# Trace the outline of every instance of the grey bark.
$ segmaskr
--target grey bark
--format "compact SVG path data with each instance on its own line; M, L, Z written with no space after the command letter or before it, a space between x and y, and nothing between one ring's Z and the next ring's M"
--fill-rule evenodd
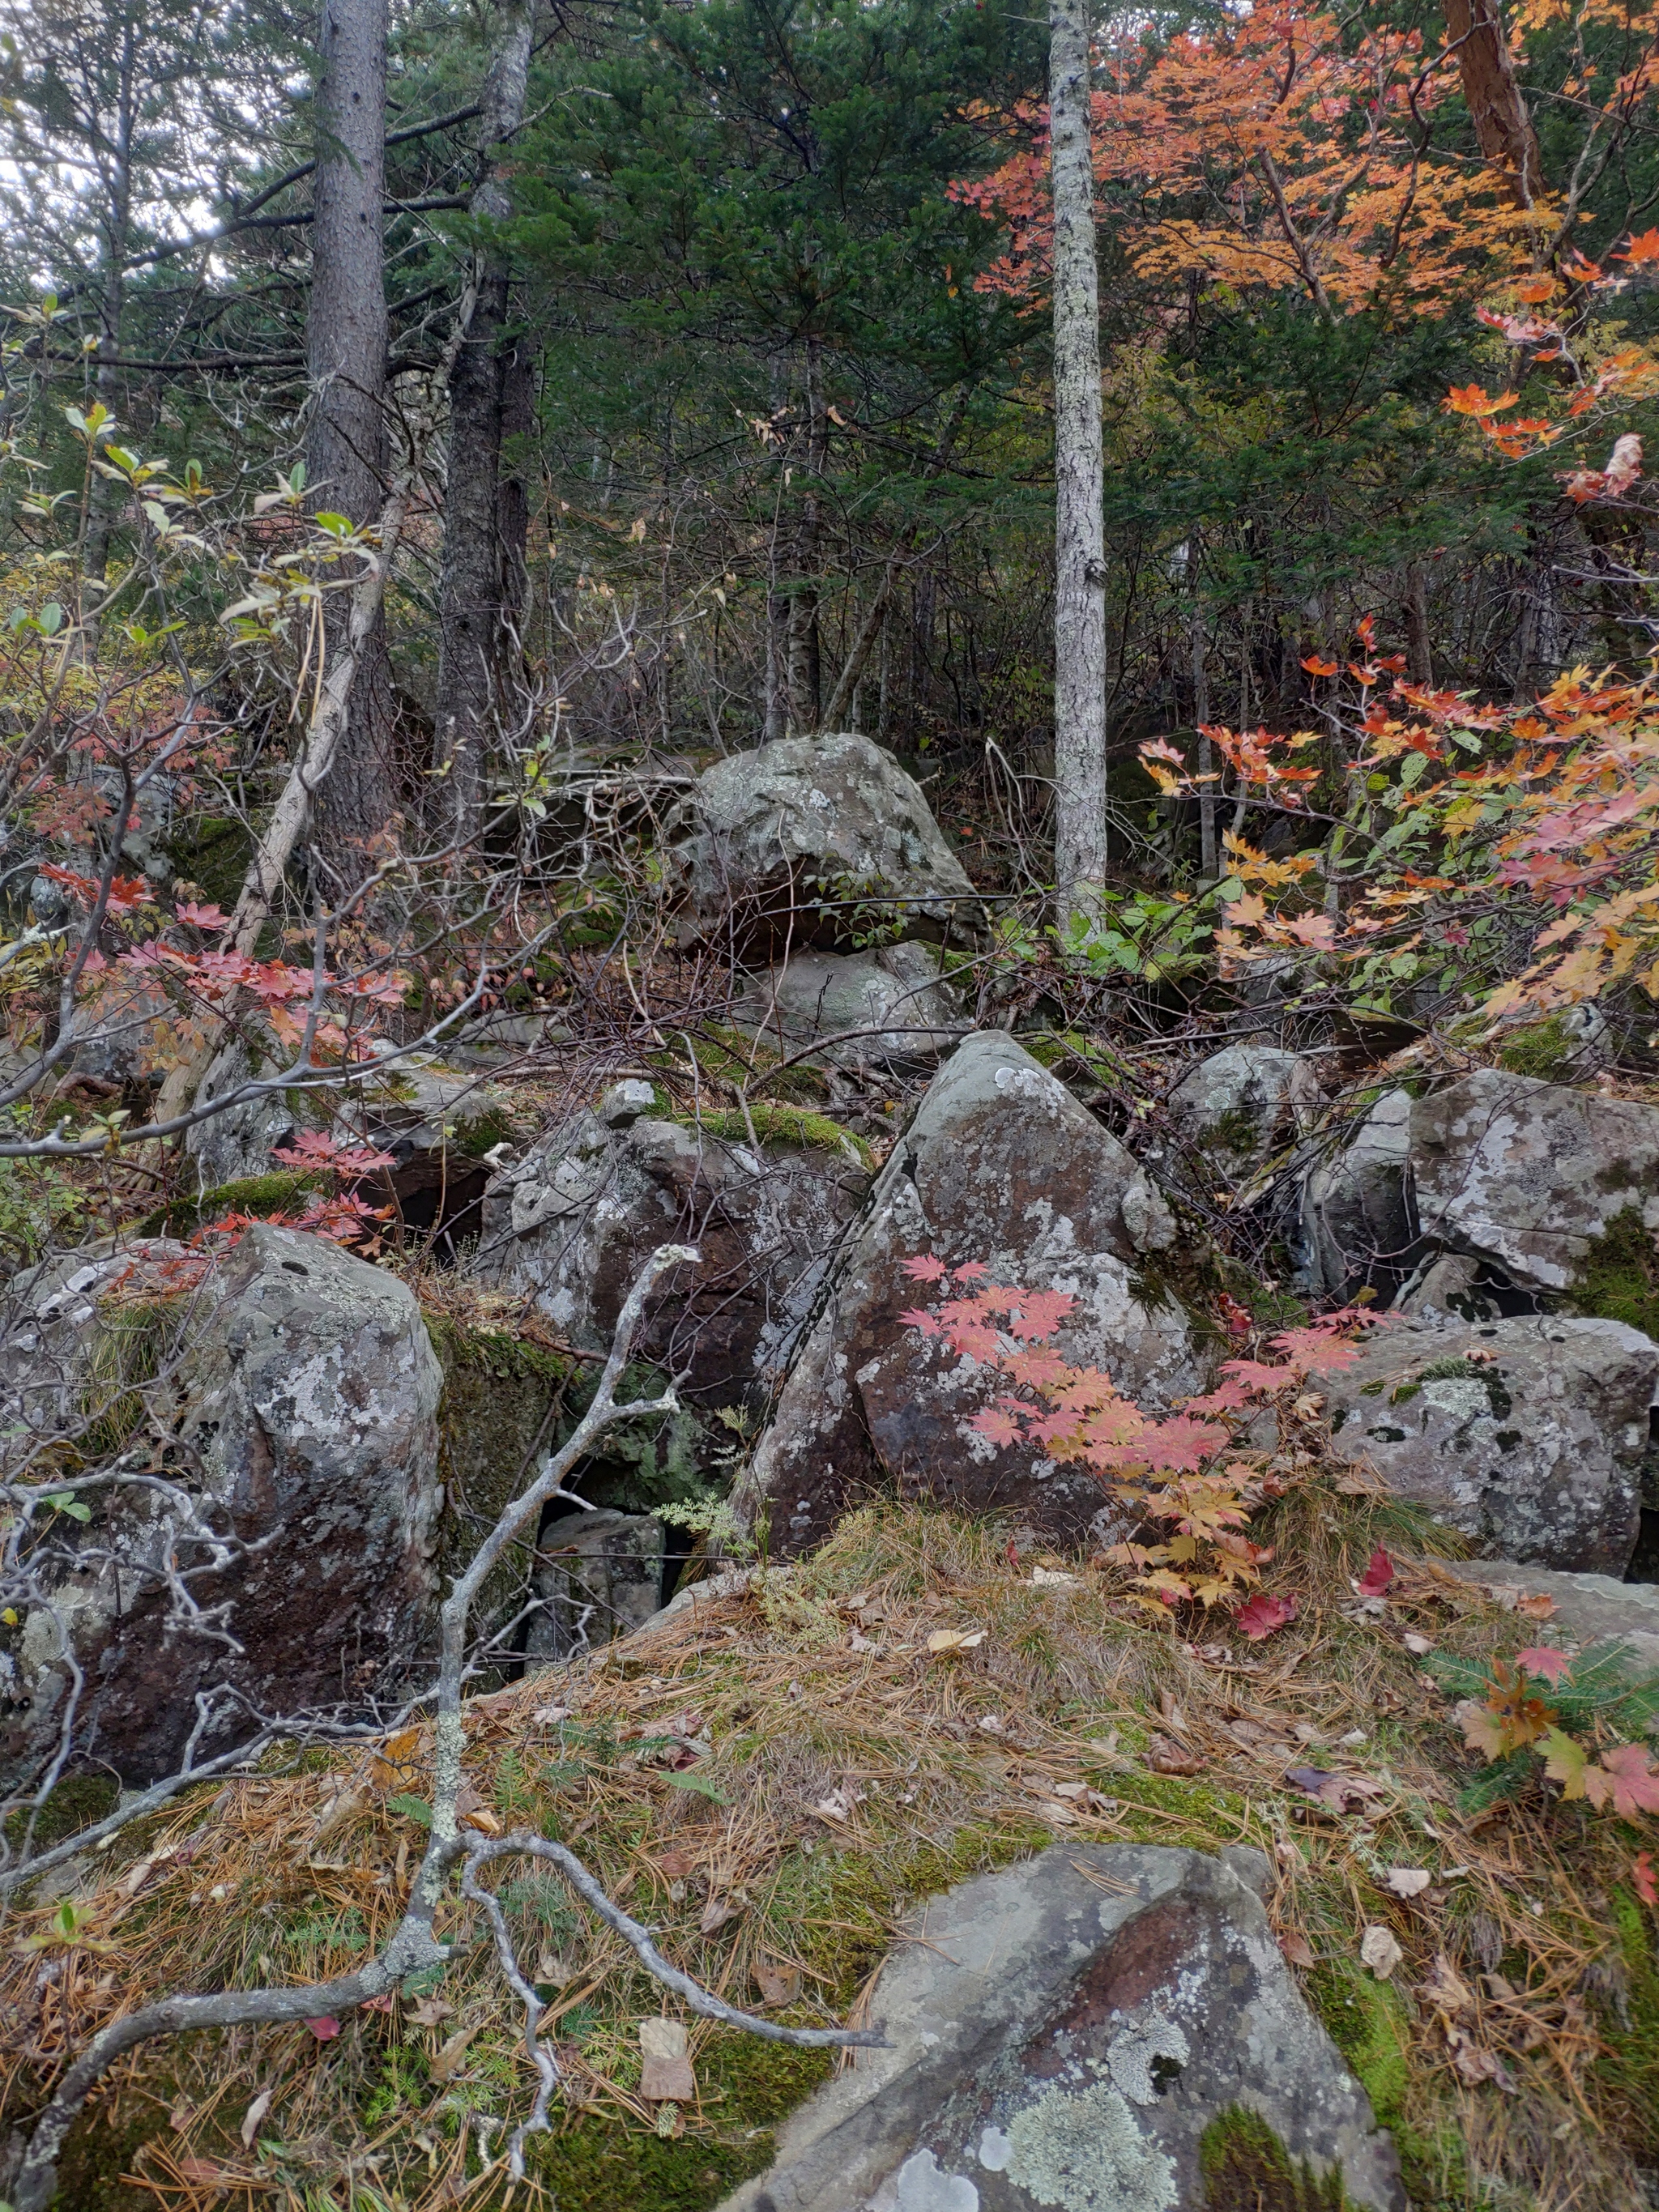
M1200 779L1208 777L1214 770L1213 745L1206 731L1211 721L1211 709L1207 647L1199 586L1200 546L1196 533L1189 542L1188 576L1190 597L1189 639L1194 721L1198 733L1197 772ZM1200 842L1200 878L1212 883L1217 874L1216 799L1212 785L1200 781L1199 805Z
M461 844L474 836L481 816L495 732L507 718L523 606L527 506L522 483L502 468L510 438L529 426L531 392L527 352L507 337L512 274L507 254L489 231L512 217L513 204L501 164L501 149L523 122L535 0L506 0L497 11L496 44L482 102L480 173L471 198L470 213L485 228L472 264L473 305L449 380L450 422L440 599L440 665L435 744L447 835Z
M374 523L386 498L387 319L384 288L383 226L387 0L325 0L320 22L316 104L317 158L307 352L313 396L307 447L307 483L316 508L343 514L360 526ZM392 681L381 612L377 611L371 635L363 641L345 722L325 784L317 792L317 843L334 892L354 886L368 872L362 846L387 826L396 809ZM329 651L340 651L349 616L337 593L329 613Z
M1104 881L1106 858L1106 650L1103 449L1097 246L1094 226L1088 0L1050 0L1050 158L1054 224L1053 307L1056 504L1056 572L1054 727L1056 883L1063 917L1090 914L1097 905L1092 891Z
M805 483L800 496L793 557L794 588L789 601L786 678L792 734L809 733L821 726L823 708L818 584L822 562L822 481L828 457L829 422L823 396L821 350L817 339L809 337L805 343Z

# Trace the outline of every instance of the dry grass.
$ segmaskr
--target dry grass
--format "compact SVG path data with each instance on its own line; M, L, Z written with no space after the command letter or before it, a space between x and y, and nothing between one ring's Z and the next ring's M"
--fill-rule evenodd
M472 1705L469 1769L482 1803L506 1824L533 1820L581 1852L683 1966L739 2003L795 1976L800 1993L781 2015L806 2025L845 2015L878 1963L906 1897L1062 1838L1260 1845L1276 1868L1272 1915L1317 2005L1401 2140L1419 2203L1624 2212L1646 2203L1633 2160L1650 2142L1640 2068L1659 2060L1659 1978L1631 1948L1630 1831L1536 1796L1468 1820L1455 1808L1469 1763L1404 1634L1473 1655L1510 1650L1538 1632L1422 1557L1380 1612L1365 1613L1350 1587L1378 1534L1398 1536L1385 1502L1313 1483L1276 1508L1277 1583L1303 1600L1298 1621L1265 1645L1186 1642L1097 1574L1008 1558L996 1532L928 1514L872 1507L803 1567L702 1604L577 1669L553 1669ZM67 2052L115 2014L166 1989L309 1979L345 1966L392 1925L423 1832L397 1800L421 1795L426 1744L413 1735L351 1765L255 1775L154 1820L81 1872L76 1941L52 1937L50 1905L15 1916L0 1974L0 2080L9 2115L24 2113ZM482 1945L432 1990L347 2022L337 2040L269 2029L136 2054L85 2135L85 2172L118 2145L131 2179L77 2204L281 2209L505 2203L480 2154L530 2096L511 2003ZM570 2087L562 2127L518 2200L586 2212L708 2204L767 2155L766 2121L814 2077L727 2031L693 2026L702 2100L665 2122L638 2098L637 2020L664 2004L620 1944L548 1882L514 1892L524 1950L547 1986ZM1287 1768L1312 1760L1379 1785L1361 1812L1332 1814L1286 1783ZM1389 1928L1405 1956L1386 1985L1357 1964L1364 1929ZM1429 1869L1433 1884L1409 1902L1386 1887L1390 1866ZM1437 1957L1468 1990L1467 2007L1434 2002ZM929 1654L937 1630L984 1631L977 1645ZM696 1758L689 1771L717 1796L674 1782L667 1760ZM466 1936L471 1912L457 1904L439 1933ZM1500 2067L1510 2087L1458 2073Z

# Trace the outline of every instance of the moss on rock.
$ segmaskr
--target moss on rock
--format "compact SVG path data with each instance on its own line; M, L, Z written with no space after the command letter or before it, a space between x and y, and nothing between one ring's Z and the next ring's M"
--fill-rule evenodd
M1570 1305L1577 1314L1617 1320L1659 1339L1659 1250L1638 1207L1629 1205L1610 1220L1602 1234L1591 1241L1570 1293Z
M188 1238L203 1226L233 1212L264 1218L284 1212L301 1202L307 1194L322 1187L324 1178L315 1171L274 1172L216 1187L193 1197L180 1197L155 1210L138 1224L135 1233L146 1237L171 1236Z
M1276 2133L1260 2115L1237 2105L1218 2115L1200 2138L1200 2156L1205 2189L1204 2212L1344 2212L1349 2203L1339 2171L1319 2176L1304 2161L1292 2162Z

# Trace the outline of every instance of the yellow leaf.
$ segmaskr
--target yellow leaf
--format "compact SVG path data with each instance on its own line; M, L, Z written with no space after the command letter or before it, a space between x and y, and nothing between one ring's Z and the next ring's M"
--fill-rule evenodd
M930 1655L975 1648L985 1638L986 1631L964 1632L950 1630L934 1631L928 1636L927 1648Z

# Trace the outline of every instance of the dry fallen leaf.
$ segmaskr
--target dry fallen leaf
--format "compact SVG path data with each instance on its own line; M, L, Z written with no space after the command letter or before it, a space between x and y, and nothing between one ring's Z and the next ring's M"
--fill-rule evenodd
M1361 1961L1370 1969L1378 1979L1387 1979L1405 1954L1390 1930L1381 1925L1374 1924L1366 1928L1362 1937L1359 1953Z
M639 2022L638 2033L643 2060L640 2094L646 2102L694 2103L697 2094L695 2076L687 2052L687 2030L683 2023L665 2018L648 2018Z
M751 1970L764 2008L780 2008L792 2004L799 1997L802 1977L799 1969L757 1960Z
M1433 1878L1430 1871L1396 1866L1389 1869L1386 1877L1387 1887L1396 1895L1403 1899L1409 1899L1419 1895L1430 1887Z
M1290 1965L1310 1970L1316 1964L1316 1956L1306 1939L1301 1933L1292 1930L1279 1931L1278 1941L1282 1954Z
M1524 1594L1516 1600L1516 1610L1525 1617L1539 1620L1547 1620L1553 1615L1557 1608L1553 1598L1544 1593Z
M274 2092L270 2087L258 2093L248 2107L240 2130L240 2140L245 2148L251 2148L260 2123L271 2106Z
M715 1933L732 1921L741 1917L745 1906L743 1901L710 1897L699 1922L700 1933L706 1936Z
M668 1881L683 1881L694 1871L697 1862L695 1854L677 1847L662 1852L656 1863L658 1872Z
M931 1632L927 1642L927 1651L935 1655L975 1648L984 1640L986 1632L982 1630L970 1632L940 1630Z
M1147 1764L1153 1771L1171 1776L1189 1777L1204 1771L1205 1761L1198 1754L1176 1743L1170 1738L1157 1733L1149 1735Z
M406 2016L413 2024L423 2027L434 2027L453 2015L454 2008L434 1995L420 1998L406 2008Z
M429 2077L434 2081L447 2082L457 2070L469 2045L479 2032L480 2022L457 2031L446 2040L428 2066Z
M1473 1994L1443 1954L1437 1954L1429 1973L1421 1985L1420 1993L1426 2002L1443 2014L1453 2015L1472 2009L1474 2002Z

